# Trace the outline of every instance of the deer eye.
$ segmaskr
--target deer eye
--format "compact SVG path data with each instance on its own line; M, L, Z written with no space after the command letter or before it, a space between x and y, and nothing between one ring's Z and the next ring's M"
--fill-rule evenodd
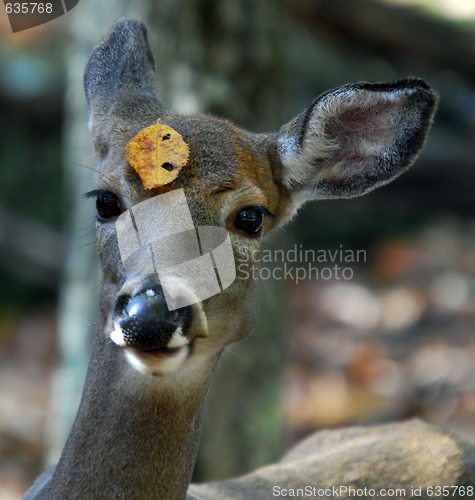
M234 226L238 229L251 236L256 236L260 234L262 230L264 221L264 215L263 210L259 207L247 207L240 211L236 216L234 220Z
M96 198L96 208L99 220L105 220L114 217L119 216L122 212L119 199L116 195L107 191L105 191L98 194Z

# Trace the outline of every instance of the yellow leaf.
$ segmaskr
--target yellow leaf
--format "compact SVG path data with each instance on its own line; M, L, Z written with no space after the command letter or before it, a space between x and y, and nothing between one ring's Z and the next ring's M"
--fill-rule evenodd
M180 171L187 163L189 156L189 149L187 144L179 133L169 126L157 123L144 129L128 143L126 148L127 154L127 159L131 165L139 175L145 188L150 190L172 182L178 175Z

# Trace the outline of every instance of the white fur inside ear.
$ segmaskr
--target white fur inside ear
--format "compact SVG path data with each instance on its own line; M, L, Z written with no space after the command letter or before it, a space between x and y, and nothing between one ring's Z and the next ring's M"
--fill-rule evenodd
M294 163L299 152L299 149L297 137L289 135L290 136L284 136L279 139L279 151L282 163L286 167L288 167Z
M357 89L339 89L324 96L315 103L302 134L301 147L298 143L297 136L285 134L278 140L278 148L284 168L284 182L288 188L298 185L313 184L313 196L318 195L318 181L326 179L343 179L367 173L373 166L377 158L389 154L398 135L402 133L403 126L408 127L409 120L401 120L408 97L415 91L406 88L388 91L376 91Z

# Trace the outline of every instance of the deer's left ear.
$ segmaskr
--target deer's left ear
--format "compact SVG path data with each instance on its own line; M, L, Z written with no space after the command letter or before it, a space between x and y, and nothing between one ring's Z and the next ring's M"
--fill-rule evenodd
M358 196L387 183L406 170L412 164L423 147L436 108L437 96L427 83L414 77L390 83L362 83L344 86L328 92L316 99L308 109L282 128L278 138L278 151L282 162L284 182L298 200L303 201L314 198L334 198Z

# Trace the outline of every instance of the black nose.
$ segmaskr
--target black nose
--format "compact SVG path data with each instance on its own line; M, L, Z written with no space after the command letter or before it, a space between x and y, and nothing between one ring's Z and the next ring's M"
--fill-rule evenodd
M187 307L173 311L169 311L161 287L154 285L142 287L137 294L132 297L123 297L119 300L115 315L122 330L126 346L144 349L165 349L174 332L181 326L181 334L186 334L191 309Z

